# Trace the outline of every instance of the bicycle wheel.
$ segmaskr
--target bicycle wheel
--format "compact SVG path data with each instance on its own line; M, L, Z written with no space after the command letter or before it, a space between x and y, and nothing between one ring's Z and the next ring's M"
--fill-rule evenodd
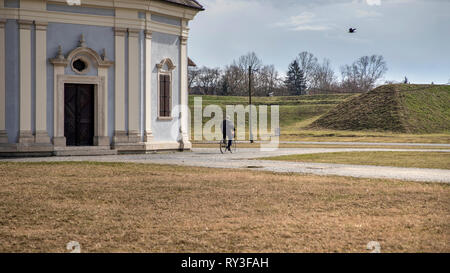
M227 145L226 142L222 141L220 141L220 151L222 154L227 152L226 151L227 149L226 150Z

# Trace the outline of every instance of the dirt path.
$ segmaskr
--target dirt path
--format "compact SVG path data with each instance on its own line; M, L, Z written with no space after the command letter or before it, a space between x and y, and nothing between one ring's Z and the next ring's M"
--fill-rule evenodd
M248 148L239 149L237 153L220 155L218 149L210 148L194 148L192 152L187 152L181 153L177 152L139 155L95 156L61 157L28 158L8 159L0 159L0 161L28 162L79 161L114 162L123 162L146 163L169 164L218 168L241 168L262 171L284 172L297 173L305 173L321 175L330 175L347 176L369 178L382 178L432 182L450 183L450 170L373 166L339 164L288 162L260 160L254 159L257 158L282 155L358 151L417 151L426 152L437 151L450 152L449 148L445 150L425 149L388 149L366 148L284 148L273 151L261 151L260 149Z

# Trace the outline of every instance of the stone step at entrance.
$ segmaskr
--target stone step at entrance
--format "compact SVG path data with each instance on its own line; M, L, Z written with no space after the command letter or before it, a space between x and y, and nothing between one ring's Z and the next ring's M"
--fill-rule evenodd
M69 146L65 147L61 147L55 148L53 154L56 156L89 156L110 155L117 155L118 153L117 149L112 149L108 146Z

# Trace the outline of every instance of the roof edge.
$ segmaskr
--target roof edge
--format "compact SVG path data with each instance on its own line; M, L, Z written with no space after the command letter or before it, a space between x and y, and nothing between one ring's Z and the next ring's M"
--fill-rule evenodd
M196 10L203 11L206 9L196 0L188 0L192 2L193 2L198 6L190 5L178 2L175 0L163 0L161 1L176 5L181 6L187 8L195 9Z

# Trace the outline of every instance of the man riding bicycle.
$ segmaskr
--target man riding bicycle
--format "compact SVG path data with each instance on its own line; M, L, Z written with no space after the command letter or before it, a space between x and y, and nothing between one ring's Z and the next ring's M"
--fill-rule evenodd
M226 116L226 119L223 120L221 128L222 129L223 139L224 144L226 140L228 137L228 141L226 149L227 150L231 152L230 146L231 147L234 135L236 130L234 124L231 120L229 116Z

